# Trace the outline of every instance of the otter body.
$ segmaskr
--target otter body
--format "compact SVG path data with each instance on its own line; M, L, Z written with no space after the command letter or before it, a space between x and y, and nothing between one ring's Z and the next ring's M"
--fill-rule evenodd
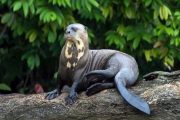
M131 68L134 66L138 66L137 65L134 59L134 58L124 53L118 51L106 49L102 49L104 50L89 50L87 54L86 52L87 58L86 63L81 66L77 66L77 68L68 68L67 66L67 59L62 60L59 68L60 68L59 71L63 71L63 74L60 74L60 76L61 80L65 83L70 86L73 84L75 78L74 78L77 74L79 75L78 78L79 79L84 76L88 73L95 70L99 70L106 69L109 67L108 60L112 58L117 58L117 61L115 62L117 63L112 63L113 65L114 66L119 68L118 71L124 67ZM79 83L81 87L80 88L86 89L92 84L86 81L90 81L86 79L87 78L82 78L80 83ZM129 85L133 84L136 80L138 76L138 67L135 67L133 71L135 73L133 73L131 81L128 82ZM132 74L126 73L129 74L128 76ZM118 58L122 58L120 59L118 59ZM61 55L63 55L62 53ZM61 56L60 58L62 58ZM66 64L64 64L65 62Z
M86 58L85 62L86 61L83 65L81 64L81 65L74 68L73 65L75 63L71 63L71 68L66 67L68 66L67 59L63 59L62 61L60 60L59 71L65 71L64 74L60 75L62 79L62 81L63 79L65 83L67 80L68 79L70 84L67 85L71 85L73 83L73 79L75 76L77 74L82 77L83 76L89 72L93 70L98 70L103 69L105 68L105 64L108 59L114 54L118 51L108 50L110 52L104 52L107 50L88 50L90 51L86 52ZM88 84L86 82L83 78L82 82L85 82L84 84ZM80 61L79 61L79 63L83 63ZM60 55L62 56L63 54ZM63 57L59 57L61 58Z
M55 98L61 94L61 90L65 84L71 86L71 89L69 94L65 100L67 104L72 104L76 101L77 97L77 93L81 91L86 91L86 94L89 96L99 92L99 91L110 88L116 87L121 95L129 104L146 113L150 115L150 110L148 104L143 100L138 97L127 90L126 87L127 86L133 85L136 81L139 73L137 64L134 58L124 53L118 51L106 49L98 50L89 50L88 41L88 37L87 32L85 28L82 24L72 24L67 27L64 37L66 41L61 53L60 57L59 66L60 79L58 88L53 91L48 93L45 98L49 100Z

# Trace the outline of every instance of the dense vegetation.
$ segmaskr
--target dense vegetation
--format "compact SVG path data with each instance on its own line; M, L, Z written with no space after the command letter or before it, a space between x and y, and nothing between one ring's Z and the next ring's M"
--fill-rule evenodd
M71 23L78 22L87 26L90 40L90 47L94 49L105 48L117 49L132 55L137 59L140 69L142 74L154 70L160 70L167 69L165 70L179 69L178 65L180 58L180 32L179 34L180 26L180 1L178 0L169 1L165 0L95 0L1 0L0 3L0 76L0 90L6 90L11 92L32 93L36 83L40 83L45 89L50 88L55 84L57 77L59 55L63 44L63 33L66 26Z

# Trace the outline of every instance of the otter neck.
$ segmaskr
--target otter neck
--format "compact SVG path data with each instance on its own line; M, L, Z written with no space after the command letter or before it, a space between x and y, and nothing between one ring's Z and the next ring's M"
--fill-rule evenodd
M74 70L78 64L81 59L85 60L86 62L86 59L83 59L83 58L85 54L86 51L87 53L88 48L87 44L86 47L82 40L78 40L75 42L70 41L66 40L68 41L65 43L65 57L67 62L66 65L67 68ZM82 60L81 62L83 62Z

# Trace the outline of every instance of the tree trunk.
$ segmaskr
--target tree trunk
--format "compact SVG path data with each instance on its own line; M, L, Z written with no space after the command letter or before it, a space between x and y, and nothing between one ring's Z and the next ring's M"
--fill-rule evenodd
M129 88L130 90L146 100L149 104L151 109L151 115L146 115L130 106L122 100L116 89L105 90L95 95L88 97L83 93L79 94L79 98L75 104L71 106L66 106L64 100L68 93L64 93L57 98L50 101L44 99L44 94L22 95L22 94L0 95L0 120L61 120L65 119L70 120L78 119L92 120L98 119L99 120L110 120L114 119L121 120L119 119L128 120L141 120L139 119L146 120L180 120L180 71L176 71L171 73L158 71L159 72L153 72L149 74L144 76L145 79L141 80L133 87Z

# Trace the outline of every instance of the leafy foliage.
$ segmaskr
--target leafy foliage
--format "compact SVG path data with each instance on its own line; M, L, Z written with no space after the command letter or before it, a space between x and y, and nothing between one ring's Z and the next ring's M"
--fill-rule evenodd
M13 91L32 92L32 87L37 81L42 83L46 87L49 83L53 85L53 75L57 79L58 59L63 43L63 32L66 26L71 23L79 22L87 26L91 45L90 46L94 48L110 48L120 50L136 57L140 66L142 72L147 72L156 69L165 68L172 69L176 63L180 60L180 35L179 31L180 27L180 13L179 9L180 3L178 0L171 1L157 0L141 0L137 1L123 0L122 1L116 0L38 0L0 0L0 18L1 22L0 27L1 30L0 35L0 78L1 78L0 82L11 87ZM2 89L11 90L7 87L1 87L0 85L0 90Z
M10 87L5 84L0 84L0 86L1 90L5 90L10 91L12 89Z

